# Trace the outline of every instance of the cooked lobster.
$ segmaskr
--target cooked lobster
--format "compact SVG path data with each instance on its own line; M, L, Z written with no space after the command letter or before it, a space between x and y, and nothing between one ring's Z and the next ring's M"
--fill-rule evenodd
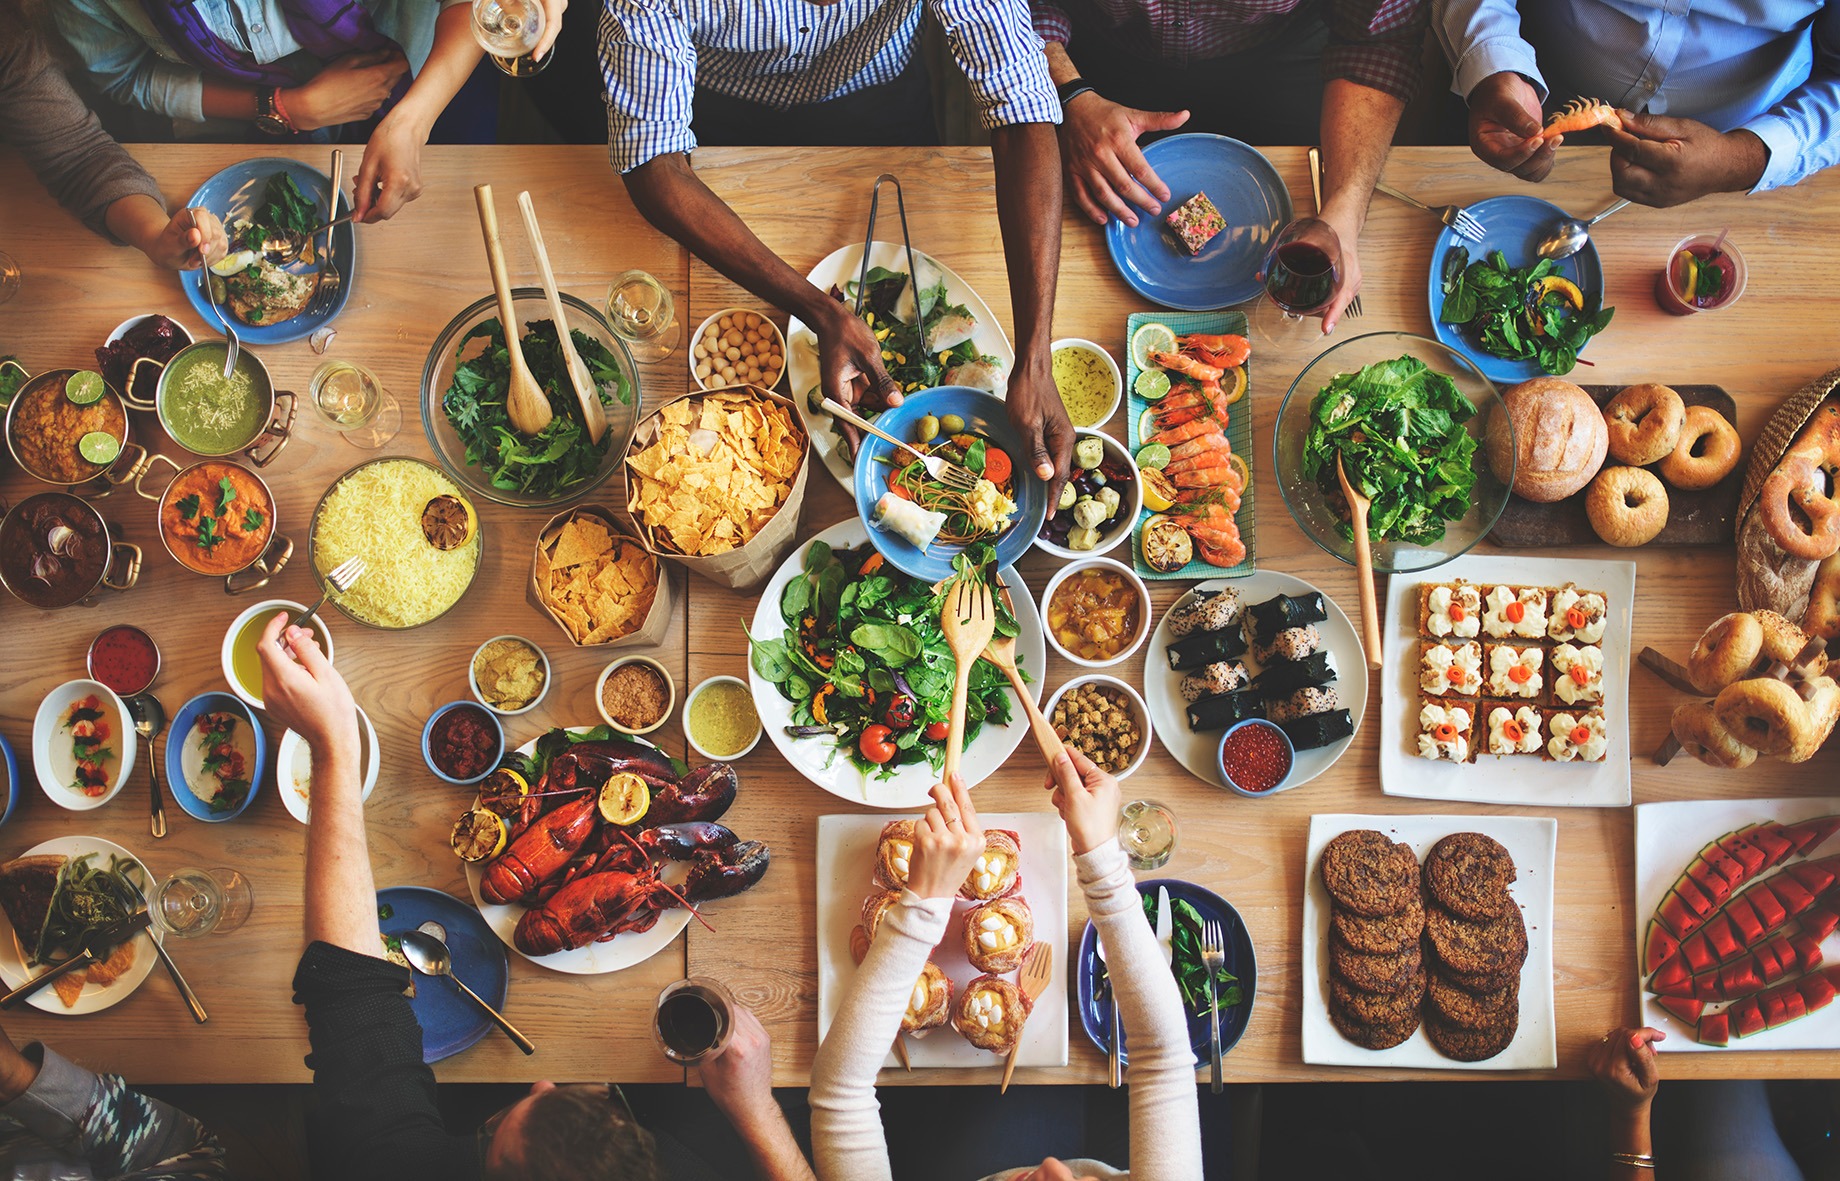
M496 859L486 867L480 886L482 896L489 902L505 904L522 901L533 896L546 880L562 872L599 825L598 804L595 794L591 792L538 818Z

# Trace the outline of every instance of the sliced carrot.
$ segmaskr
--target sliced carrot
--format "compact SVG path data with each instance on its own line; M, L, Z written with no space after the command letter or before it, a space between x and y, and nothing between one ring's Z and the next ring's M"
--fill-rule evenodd
M1006 452L995 446L988 446L986 450L984 476L1000 486L1010 479L1013 465L1011 459Z

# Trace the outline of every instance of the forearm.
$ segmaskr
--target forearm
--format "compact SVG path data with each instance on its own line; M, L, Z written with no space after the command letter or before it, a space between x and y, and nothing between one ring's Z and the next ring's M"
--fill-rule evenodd
M249 86L222 82L207 78L203 82L202 110L206 117L250 121L258 115L257 88ZM283 104L286 105L286 96L293 91L283 90Z
M1612 1116L1609 1152L1614 1153L1645 1155L1653 1154L1649 1108L1645 1105L1633 1110L1616 1110ZM1608 1172L1608 1181L1655 1181L1656 1171L1611 1161Z
M731 1123L747 1151L754 1171L760 1181L815 1181L813 1173L781 1109L769 1099L758 1112L744 1116L731 1115Z
M169 223L169 216L162 202L143 194L132 194L116 200L108 206L105 217L108 230L123 243L141 250L145 253L150 253Z
M1079 76L1079 72L1068 53L1064 44L1058 41L1049 40L1044 43L1044 51L1051 79L1056 86L1061 86Z
M364 955L380 956L381 944L372 869L369 861L360 789L357 747L340 740L313 751L315 779L308 831L305 900L305 938L309 943L316 940Z
M991 133L998 213L1010 288L1019 364L1048 365L1061 242L1062 176L1055 127L1044 123L1028 123L997 128Z
M1358 232L1364 225L1374 184L1380 177L1404 104L1389 94L1343 79L1330 79L1325 85L1320 131L1324 158L1323 214L1328 220Z
M444 9L437 20L434 42L428 58L401 99L386 118L408 122L417 132L420 140L424 142L441 113L470 76L484 53L470 32L471 11L468 5L457 5Z

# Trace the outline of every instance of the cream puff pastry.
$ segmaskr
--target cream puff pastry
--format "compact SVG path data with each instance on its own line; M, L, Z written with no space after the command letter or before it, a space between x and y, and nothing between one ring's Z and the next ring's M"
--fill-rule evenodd
M887 822L879 837L875 856L874 879L877 885L888 890L900 891L906 887L914 847L916 823L912 818Z
M953 1025L972 1045L997 1055L1007 1055L1018 1043L1032 1004L1015 984L1001 977L985 975L974 979L966 985L954 1009Z
M952 996L952 986L949 976L936 964L928 960L914 987L901 1023L902 1032L913 1033L945 1025L950 1015Z
M967 960L980 972L998 974L1014 971L1021 966L1026 951L1033 941L1033 921L1031 909L1025 899L1019 896L991 900L973 907L964 915L963 944Z
M986 901L1014 894L1020 883L1020 849L1018 833L1007 830L986 830L986 850L978 858L970 874L959 892L960 897L975 901Z

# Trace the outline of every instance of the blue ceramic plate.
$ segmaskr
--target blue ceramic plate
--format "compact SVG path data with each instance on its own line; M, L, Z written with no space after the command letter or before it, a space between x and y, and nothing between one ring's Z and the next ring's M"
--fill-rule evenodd
M3 735L0 735L0 774L4 775L5 781L4 785L5 797L4 810L0 812L0 825L11 818L17 803L18 795L18 764L13 748Z
M444 940L452 955L452 973L502 1013L508 990L509 965L505 948L473 907L440 891L419 887L390 887L377 892L380 914L387 905L390 917L379 919L384 936L397 935L433 920L446 930ZM470 1048L493 1028L489 1018L450 981L419 974L415 976L416 994L409 1002L422 1029L425 1063L431 1064Z
M204 206L227 223L238 217L250 217L261 200L269 177L280 170L290 173L299 188L323 214L328 201L329 177L311 166L285 157L255 158L233 165L207 180L189 199L188 206ZM337 317L349 302L357 276L354 225L348 222L332 230L334 257L344 279L330 309L319 316L303 313L277 324L257 327L230 320L241 342L246 345L280 344L300 340ZM212 331L218 328L218 321L201 283L208 270L181 272L180 283L194 309ZM317 266L297 264L287 269L301 274L314 270ZM347 211L342 200L341 212Z
M207 822L220 822L234 819L246 811L259 792L264 778L267 746L266 736L250 707L228 692L207 692L190 699L182 706L166 733L164 768L174 799L189 816ZM202 736L194 731L198 718L207 713L231 714L254 740L244 746L250 789L240 805L230 810L213 813L208 806L188 785L204 778Z
M1207 311L1253 300L1263 291L1256 276L1275 236L1292 218L1292 206L1286 185L1266 157L1241 141L1212 134L1182 134L1158 140L1144 147L1145 159L1172 192L1163 216L1198 192L1205 192L1227 222L1226 229L1192 257L1169 236L1161 216L1152 217L1139 211L1139 224L1132 228L1112 217L1104 228L1108 251L1121 276L1140 296L1166 307L1191 311Z
M1538 258L1536 247L1558 220L1571 216L1557 206L1532 196L1510 195L1484 199L1466 207L1483 224L1485 235L1479 244L1459 237L1453 229L1445 228L1435 242L1428 278L1428 302L1435 338L1470 359L1485 376L1497 382L1514 383L1545 375L1536 360L1515 361L1495 357L1479 349L1465 329L1440 321L1444 300L1442 278L1445 256L1456 247L1468 248L1470 263L1481 261L1495 250L1501 250L1512 267L1531 266ZM1579 285L1589 309L1601 306L1605 291L1603 270L1595 244L1590 240L1577 254L1560 262L1555 272Z
M1159 887L1167 887L1172 900L1186 900L1204 917L1221 921L1226 944L1225 966L1238 980L1243 997L1239 1004L1221 1009L1220 1028L1223 1055L1232 1049L1248 1027L1257 991L1257 964L1251 938L1236 910L1219 896L1200 886L1174 879L1157 879L1138 882L1139 894L1154 897ZM1077 1013L1087 1035L1102 1052L1108 1052L1112 996L1097 986L1101 965L1097 955L1097 932L1089 919L1079 946L1075 963ZM1199 1065L1209 1062L1209 1022L1204 1008L1200 1015L1189 1014L1190 1043ZM1128 1064L1128 1032L1122 1032L1120 1060Z
M1004 401L988 393L965 387L941 387L908 395L901 405L882 412L874 421L878 427L898 439L912 439L917 421L926 415L957 415L965 420L969 432L982 435L1009 454L1013 464L1012 491L1018 510L1009 529L995 542L999 568L1012 566L1031 546L1046 517L1046 487L1024 460L1021 440L1009 422ZM952 561L964 547L937 541L922 551L897 534L869 525L868 534L876 549L901 570L915 577L935 582L953 575ZM881 460L896 451L892 444L867 434L855 464L853 483L859 517L868 525L877 502L888 489L887 480L892 468Z

